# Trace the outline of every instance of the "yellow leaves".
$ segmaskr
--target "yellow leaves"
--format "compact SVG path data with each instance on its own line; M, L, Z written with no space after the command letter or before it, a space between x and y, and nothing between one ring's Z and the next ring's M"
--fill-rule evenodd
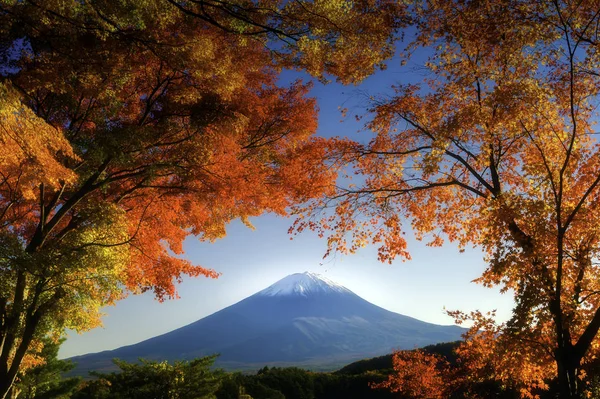
M311 74L314 75L319 76L323 67L322 64L324 55L329 52L329 43L323 39L312 39L304 35L298 42L298 49L304 53L304 58L303 60L305 69Z
M44 346L44 342L40 340L36 340L30 345L30 349L23 359L21 366L21 371L25 372L30 369L45 364L45 359L41 355L42 350Z
M16 91L10 86L0 83L0 144L3 148L0 152L0 171L5 179L13 180L21 193L30 199L35 197L39 184L43 183L56 188L63 184L72 183L76 177L75 173L63 164L63 160L73 160L77 159L69 142L65 139L60 130L51 126L33 113L30 108L22 104Z
M316 0L313 4L315 11L323 14L328 16L334 21L343 18L344 15L348 15L354 6L354 4L352 1L344 0Z
M290 19L291 26L304 33L297 38L296 45L288 47L285 59L292 65L301 67L320 79L325 79L326 74L335 75L342 83L358 83L379 68L384 69L384 60L393 57L393 42L392 35L396 28L402 24L406 11L406 6L402 3L384 0L380 1L317 0L313 2L298 2L286 3L283 9ZM376 9L380 12L371 12Z
M129 231L129 223L124 212L114 205L88 203L81 211L81 217L86 217L88 224L66 236L63 243L63 254L55 254L51 266L45 265L44 268L51 268L54 273L53 283L62 287L69 287L62 299L59 306L54 312L53 318L59 326L62 322L66 327L79 331L85 331L99 326L101 314L100 309L104 306L111 305L124 296L124 274L131 260L128 243L131 239Z

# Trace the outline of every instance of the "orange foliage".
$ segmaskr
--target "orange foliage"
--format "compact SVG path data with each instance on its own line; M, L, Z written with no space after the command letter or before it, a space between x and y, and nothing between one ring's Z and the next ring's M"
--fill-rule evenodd
M403 232L409 228L429 245L438 246L447 240L456 242L461 249L471 246L483 247L489 265L478 281L487 286L500 286L503 291L515 293L516 307L511 320L497 332L513 347L519 347L519 358L531 366L524 372L511 371L509 362L497 364L499 374L521 375L533 385L555 378L563 398L581 397L586 388L581 382L583 365L600 355L597 335L600 328L600 146L595 138L600 80L597 72L600 62L597 27L600 20L596 1L562 2L500 0L496 1L442 1L416 2L411 9L417 37L402 54L406 61L416 50L426 53L426 77L422 84L395 86L395 96L374 98L367 127L373 132L370 141L364 144L347 139L331 140L329 149L331 166L346 171L349 163L357 176L356 181L300 209L296 231L310 228L327 237L330 249L351 253L370 243L379 246L379 260L387 262L410 258ZM342 183L353 182L351 173Z
M184 275L218 277L218 272L183 259L183 241L190 233L202 240L214 240L225 235L225 225L238 218L250 226L249 218L267 212L286 214L288 206L325 192L335 176L322 162L325 151L313 137L317 121L316 101L306 96L310 87L298 81L286 87L277 86L277 74L282 67L301 68L324 80L324 73L334 74L341 82L359 82L393 54L393 34L402 22L404 6L388 0L350 2L335 0L313 2L259 1L245 5L237 2L182 2L169 0L101 1L91 2L52 0L41 2L1 2L0 9L0 59L9 59L12 45L23 47L0 86L0 329L0 397L4 397L37 337L71 328L82 331L100 324L100 308L120 299L129 292L153 291L159 300L176 297L176 284ZM375 4L388 12L371 12Z
M478 311L467 314L459 312L449 312L459 325L469 321L472 325L463 336L464 340L454 350L455 359L452 364L443 357L420 350L394 352L393 359L394 371L384 383L372 385L376 388L386 388L400 393L407 398L444 398L455 397L475 399L486 399L497 395L509 397L514 397L513 392L524 398L539 399L539 394L548 388L546 376L556 371L549 355L540 346L533 353L529 346L531 342L519 337L511 337L504 330L506 326L496 324L494 311L484 315Z
M393 354L393 363L394 373L388 377L388 380L381 383L372 385L373 388L388 388L393 392L397 392L401 393L403 398L412 399L443 399L448 397L449 387L446 377L448 375L449 367L448 363L441 357L435 354L429 354L420 350L412 351L398 351Z

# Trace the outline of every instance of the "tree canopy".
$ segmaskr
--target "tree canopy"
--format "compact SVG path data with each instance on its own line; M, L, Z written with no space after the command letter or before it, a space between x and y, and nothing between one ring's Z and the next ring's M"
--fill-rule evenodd
M487 338L504 340L504 345L489 343L481 347L498 358L510 354L511 361L497 363L499 377L511 375L521 379L524 385L534 388L557 376L562 398L580 397L585 390L585 364L598 355L597 333L600 326L600 306L598 261L600 250L600 180L599 149L596 133L599 79L598 26L600 22L598 3L591 1L433 1L416 2L411 10L417 38L406 47L405 58L419 49L429 55L425 66L426 76L422 84L396 85L393 97L375 96L366 122L373 135L367 144L343 138L327 143L332 165L353 166L347 178L358 175L353 184L345 184L300 211L296 230L311 228L328 237L330 249L351 253L370 242L379 246L379 260L410 259L404 232L409 228L432 246L442 245L445 240L457 242L460 247L477 246L484 249L488 265L478 282L514 293L516 304L512 319L502 326L477 323L496 332ZM474 315L477 322L487 319L479 313Z
M217 356L209 356L188 361L180 361L170 364L165 361L159 362L140 359L140 363L130 363L116 359L113 361L119 368L119 372L105 373L95 372L91 373L96 379L85 382L72 398L77 399L143 399L147 398L160 399L213 399L225 376L222 370L210 370Z
M310 139L316 128L316 104L307 94L309 86L298 81L285 88L276 84L281 68L300 68L322 79L332 75L344 83L359 82L393 54L394 33L403 21L403 7L391 1L280 1L234 2L152 0L136 1L25 1L0 0L0 265L0 398L5 396L20 368L35 358L37 345L46 334L60 335L65 328L84 330L100 324L100 308L130 293L153 291L159 300L176 297L175 283L185 275L215 277L219 274L206 266L195 265L181 257L183 241L190 233L205 241L224 236L226 223L238 218L249 225L248 218L266 212L285 213L288 206L322 192L333 175L318 159L324 150Z

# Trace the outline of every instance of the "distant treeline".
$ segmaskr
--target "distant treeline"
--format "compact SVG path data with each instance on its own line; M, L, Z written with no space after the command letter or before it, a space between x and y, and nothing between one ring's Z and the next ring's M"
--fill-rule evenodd
M20 380L12 398L97 399L338 399L398 399L403 397L386 389L373 389L371 385L385 381L389 374L393 372L392 355L381 356L352 363L334 372L316 372L294 367L264 367L253 374L229 373L213 367L216 355L192 360L171 363L142 360L137 364L114 360L120 371L109 373L91 373L94 379L64 378L60 376L74 366L69 362L56 359L58 345L48 344L46 364L29 370ZM507 399L517 398L516 392L510 392L495 384L479 386L482 396ZM428 352L442 355L452 364L455 360L454 351L459 342L453 342L429 346L423 349ZM456 399L464 397L459 395Z
M119 361L114 361L121 371L109 373L92 373L95 379L82 381L69 397L75 399L249 399L353 399L387 399L399 397L386 390L373 390L369 384L384 381L391 369L391 356L386 356L351 364L336 372L315 372L295 367L265 367L252 374L228 373L211 367L215 356L197 359L187 362L177 362L173 363L145 361L136 364ZM381 362L382 370L371 369L372 365L377 368Z
M392 358L387 359L384 370L368 370L362 365L355 366L349 365L347 370L328 373L310 371L295 367L264 367L254 374L230 373L210 368L215 358L206 357L187 362L177 362L173 363L144 361L135 364L116 361L121 371L104 374L100 373L92 373L95 379L83 381L70 397L74 399L206 399L210 398L221 399L354 399L390 399L399 397L387 390L370 388L370 384L385 381Z
M294 367L284 368L272 367L274 368L265 367L253 375L244 375L237 373L228 375L221 387L215 394L217 399L238 399L240 394L246 394L255 399L318 399L354 398L359 399L365 398L382 399L398 398L397 396L386 390L375 390L370 388L370 383L383 381L387 378L386 374L375 372L366 372L358 374L348 374L313 372Z

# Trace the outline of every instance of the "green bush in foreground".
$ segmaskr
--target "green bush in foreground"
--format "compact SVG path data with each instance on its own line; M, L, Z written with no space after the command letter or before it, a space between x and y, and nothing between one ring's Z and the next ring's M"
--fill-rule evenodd
M76 399L213 399L220 386L225 374L222 370L210 370L216 356L210 356L187 361L179 361L171 364L165 361L158 362L141 359L139 364L125 362L118 360L113 360L120 370L109 374L97 373L90 373L98 379L86 382L79 392L72 397Z

